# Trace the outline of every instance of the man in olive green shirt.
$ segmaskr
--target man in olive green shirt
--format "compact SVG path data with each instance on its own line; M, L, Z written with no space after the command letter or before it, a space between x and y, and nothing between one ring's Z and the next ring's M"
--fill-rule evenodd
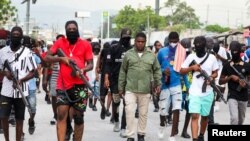
M118 86L119 88L119 92L123 97L125 94L125 98L126 108L125 106L126 114L127 128L126 132L128 140L126 141L134 141L134 122L135 118L134 115L137 103L139 109L138 131L137 129L138 135L138 141L144 141L145 130L146 128L148 108L150 100L150 82L153 75L155 86L155 90L158 95L160 92L161 80L160 80L162 76L159 63L153 52L152 52L145 47L146 39L146 35L143 33L137 33L135 40L135 47L126 52L120 69L119 78L119 82Z

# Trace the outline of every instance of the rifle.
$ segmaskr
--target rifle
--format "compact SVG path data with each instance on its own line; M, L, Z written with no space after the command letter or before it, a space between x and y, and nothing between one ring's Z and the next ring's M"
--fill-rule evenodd
M247 88L250 88L250 86L246 79L243 75L244 74L240 73L233 65L235 64L232 62L230 62L230 65L235 72L236 72L240 79L241 80L247 85ZM242 88L239 84L236 90L239 92L240 92Z
M93 95L99 100L102 107L103 108L105 109L105 105L104 104L101 100L99 95L97 91L94 90L94 86L93 88L82 73L80 73L81 71L79 67L78 68L77 64L72 60L69 61L70 66L72 69L74 74L76 74L76 72L79 72L80 76L80 78L86 85ZM59 48L57 51L57 55L60 57L67 57L63 51Z
M4 64L4 68L5 66L9 72L10 72L13 79L13 84L14 82L15 86L18 90L21 95L23 101L25 105L28 109L28 110L31 115L31 107L29 102L26 98L24 94L18 81L17 77L10 64L8 60L5 60Z
M203 76L205 80L208 80L209 81L211 86L213 89L219 96L223 101L226 105L227 103L228 102L224 99L223 95L220 90L215 83L215 81L213 80L211 80L210 76L206 73L207 72L201 69L200 74L196 76L199 77ZM205 81L202 87L202 92L205 92L206 87L206 83ZM194 64L194 65L198 63L194 60L193 60L192 64Z

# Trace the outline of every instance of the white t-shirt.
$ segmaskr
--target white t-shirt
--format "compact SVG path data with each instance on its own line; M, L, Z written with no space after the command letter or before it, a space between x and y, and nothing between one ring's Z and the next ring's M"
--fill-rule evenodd
M18 50L15 52L14 53L8 45L0 50L0 69L4 69L4 67L5 60L8 60L15 74L16 72L17 76L17 77L19 80L24 77L27 76L30 71L37 68L33 54L31 50L25 47L25 48L22 53L18 59L15 59L17 55L17 54L21 53L23 47L22 47ZM18 90L13 88L13 81L9 80L6 76L3 79L3 83L1 93L1 95L8 97L17 98L22 98L21 95ZM25 96L28 96L28 93L29 81L28 81L21 83L21 88ZM7 72L8 70L5 67L5 69Z
M195 77L201 73L199 72L195 72L193 73L192 82L190 86L189 93L190 95L201 96L205 96L209 94L212 90L212 87L209 85L207 85L206 92L204 93L202 93L202 86L204 82L205 81L203 77L196 78L198 77ZM201 69L203 69L210 77L211 75L213 73L211 72L219 69L218 63L216 57L214 55L210 54L206 61L201 65ZM207 53L204 57L200 58L195 54L190 54L186 59L182 65L182 68L188 68L190 64L191 64L194 59L198 64L204 60L207 55Z
M93 69L92 70L87 72L87 76L89 79L89 81L92 87L94 84L94 82L96 78L95 71L96 66L98 58L98 55L94 55L93 58Z
M218 53L216 53L225 59L227 59L227 53L225 48L224 47L220 47ZM223 62L219 59L218 60L219 69L221 70L223 66Z

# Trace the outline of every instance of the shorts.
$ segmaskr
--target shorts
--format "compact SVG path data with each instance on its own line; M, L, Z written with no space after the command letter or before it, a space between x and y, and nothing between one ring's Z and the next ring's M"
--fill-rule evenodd
M61 90L57 90L57 106L64 105L72 106L75 109L81 112L85 112L86 111L87 103L88 93L88 89L84 86L86 85L76 85L71 88L65 91Z
M105 75L101 75L100 88L100 95L101 97L105 97L107 95L108 91L108 89L104 87L104 85Z
M15 118L19 120L24 120L25 118L25 105L23 101L22 102L22 98L12 98L1 95L0 96L0 118L7 118L9 117L11 112L12 106L13 105L15 112Z
M27 96L27 100L28 100L31 107L31 113L36 113L36 100L37 102L36 97L36 90L29 90L29 95Z
M182 92L182 109L184 109L188 112L189 112L188 107L189 103L188 96L186 92Z
M110 90L112 94L118 94L119 93L118 86L118 77L117 79L113 78L114 79L110 79Z
M208 95L201 97L202 96L197 96L190 94L189 97L189 113L197 113L201 115L202 116L208 116L210 112L211 107L214 99L214 94L212 90Z
M50 82L50 91L49 89L50 94L52 97L56 97L57 96L56 87L56 83L51 84Z
M165 89L162 90L160 96L159 104L160 106L160 115L164 116L168 115L169 108L172 102L172 110L181 110L182 108L182 93L181 86L179 85L177 86Z

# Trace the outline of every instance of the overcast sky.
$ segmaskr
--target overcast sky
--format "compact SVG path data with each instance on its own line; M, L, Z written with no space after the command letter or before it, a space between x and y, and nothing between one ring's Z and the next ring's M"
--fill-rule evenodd
M126 5L131 5L136 8L141 7L150 6L155 8L155 0L37 0L37 2L35 5L31 5L31 18L41 25L56 25L63 29L64 23L70 19L74 19L78 21L82 26L82 20L74 18L74 13L77 11L87 11L91 12L91 17L84 20L84 29L97 30L100 25L101 20L101 11L109 10L113 12L122 9ZM221 25L226 26L234 27L238 24L243 23L244 26L250 24L249 16L247 18L247 13L246 0L181 0L186 2L195 9L196 13L200 18L200 21L203 23L208 20L208 24L213 24L217 23ZM26 11L26 4L21 5L21 0L12 0L12 3L18 8L19 12L19 18L21 22L24 22ZM161 6L162 8L167 0L160 0ZM163 8L160 13L165 13Z

